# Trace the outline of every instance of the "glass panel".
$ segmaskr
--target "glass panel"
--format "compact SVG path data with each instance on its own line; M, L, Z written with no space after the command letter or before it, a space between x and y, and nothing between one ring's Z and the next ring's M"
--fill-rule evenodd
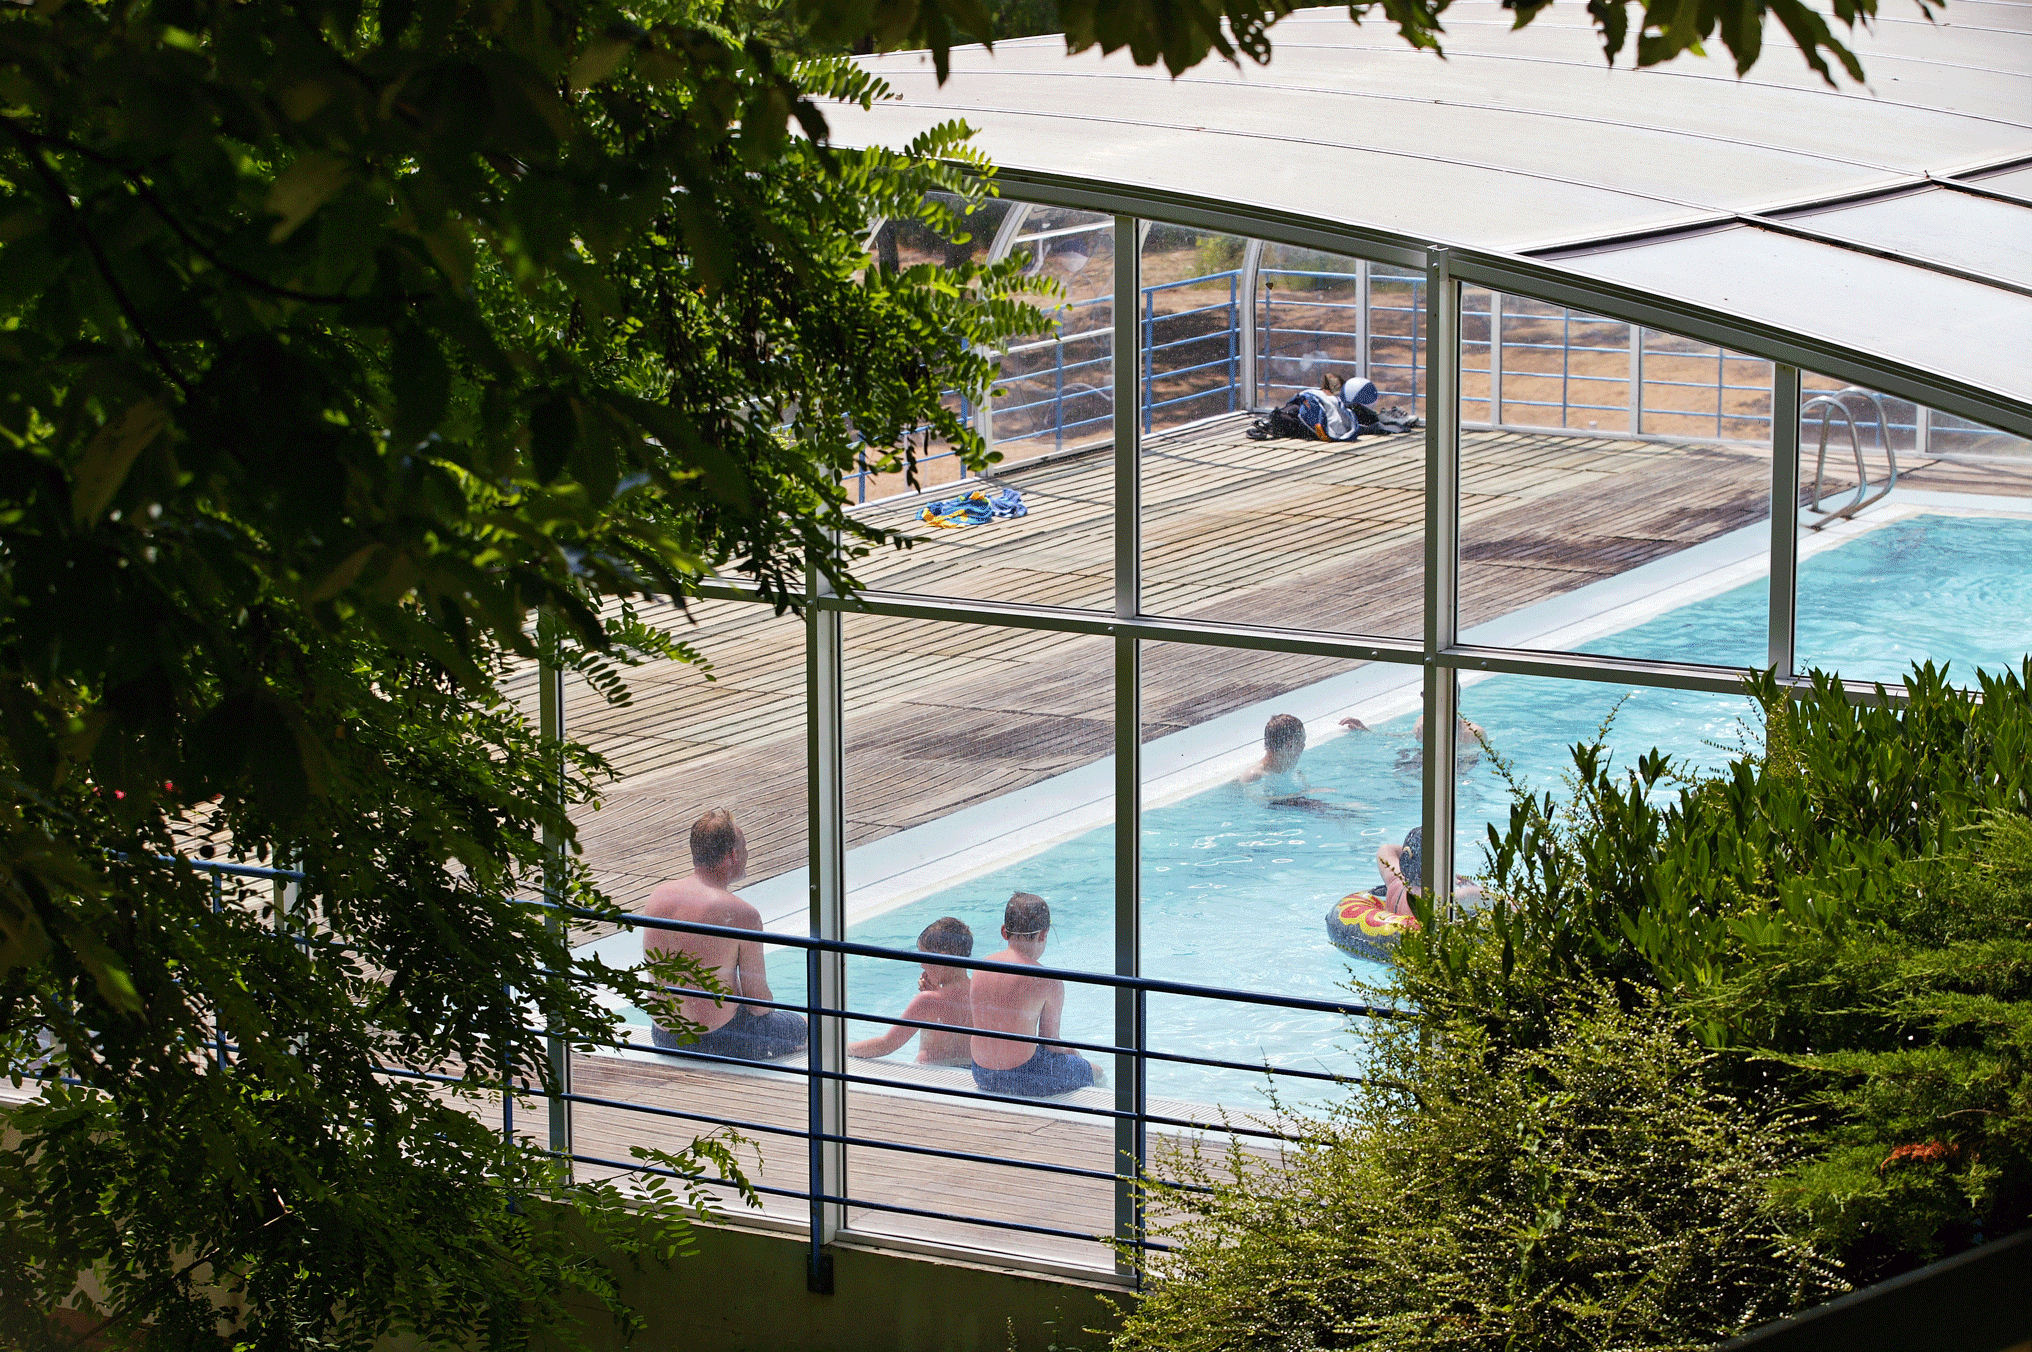
M1462 732L1455 839L1455 871L1470 880L1486 873L1488 828L1507 831L1514 789L1567 801L1574 745L1601 740L1611 749L1606 764L1619 775L1648 750L1666 751L1679 773L1691 775L1718 771L1732 755L1762 747L1761 723L1754 703L1744 696L1630 687L1586 681L1504 675L1464 675L1461 682L1461 713L1471 726ZM1374 734L1416 754L1415 710L1378 724Z
M1502 340L1499 399L1507 420L1503 428L1464 431L1461 443L1461 618L1465 643L1724 665L1763 666L1768 656L1769 445L1686 437L1614 438L1591 426L1578 433L1563 430L1576 423L1630 422L1627 398L1633 358L1628 330L1511 296L1499 296ZM1761 396L1768 430L1769 367ZM1706 427L1736 423L1708 412ZM1533 431L1518 420L1542 420L1545 430ZM1728 364L1710 357L1710 370Z
M2020 440L1968 422L1944 430L1937 412L1922 420L1913 404L1808 375L1802 379L1800 558L1796 640L1798 667L1836 671L1848 679L1895 683L1917 662L1948 663L1957 683L1974 684L1974 668L2017 668L2032 649L2032 579L2023 562L2032 555L2032 459Z
M989 423L992 440L1003 459L988 475L962 483L891 496L858 509L869 521L907 531L916 543L907 551L883 551L856 566L867 587L959 598L1091 608L1108 607L1113 596L1112 343L1113 217L1054 208L1027 207L1012 248L1033 272L1056 279L1064 288L1057 334L1015 345L1005 356ZM1023 514L976 521L950 511L969 492L1006 490L1020 498Z
M1324 919L1343 898L1371 885L1376 847L1418 820L1419 772L1376 738L1350 730L1344 718L1379 726L1420 703L1419 668L1181 644L1143 644L1142 971L1155 979L1329 1001L1344 999L1348 980L1382 981L1385 969L1335 948ZM1361 1069L1343 1016L1195 997L1148 996L1148 1047L1157 1053L1311 1073L1352 1074ZM1334 1096L1333 1082L1296 1076L1266 1078L1262 1071L1155 1060L1146 1083L1155 1113L1196 1122L1271 1111L1270 1088L1286 1107L1316 1106Z
M1027 258L1026 271L1059 282L1064 294L1054 307L1060 325L1056 335L1016 346L1003 357L1001 393L993 407L994 442L1009 463L1094 443L1112 444L1112 363L1113 217L1102 214L1055 207L1031 207L1012 245L1012 255Z
M1142 277L1143 429L1146 433L1246 409L1247 400L1241 388L1242 272L1247 242L1237 236L1153 223L1143 244Z
M710 676L698 666L661 660L625 671L630 701L612 704L581 680L570 683L566 704L566 732L608 758L620 777L603 791L601 808L575 811L586 860L604 889L625 909L664 912L674 896L698 896L700 886L724 887L753 907L763 928L806 931L807 792L804 622L752 602L694 601L690 621L673 606L642 607L641 617L673 631L711 663ZM805 1187L806 1153L801 1134L807 1114L804 1076L714 1063L658 1048L648 1014L626 1007L626 1045L601 1054L573 1056L574 1089L583 1095L695 1115L678 1119L583 1103L574 1106L575 1143L588 1177L616 1171L593 1160L628 1164L630 1147L674 1148L713 1128L713 1116L753 1123L743 1161L757 1183L792 1191ZM745 841L745 871L729 874L725 862L695 871L692 825L715 808L728 812ZM642 959L642 932L586 932L586 946L612 966L632 966ZM799 964L795 949L768 957L768 991L749 981L742 992L758 998L801 1003L804 983L779 981L779 963ZM795 1217L807 1211L802 1200L768 1195L765 1212ZM691 1051L723 1052L739 1028ZM681 885L686 891L653 899L658 885ZM801 1054L776 1064L802 1070ZM728 1193L730 1212L746 1209Z
M1425 317L1426 303L1424 273L1380 263L1369 265L1369 333L1367 377L1377 385L1384 407L1401 405L1413 415L1424 416Z
M1752 442L1768 447L1770 436L1772 369L1768 361L1742 356L1706 343L1647 328L1641 332L1639 367L1643 397L1637 431L1647 435L1708 438Z
M1143 608L1146 612L1273 626L1409 637L1420 631L1424 483L1422 431L1393 431L1382 423L1346 442L1292 437L1251 440L1246 418L1202 422L1148 438L1143 449ZM1259 269L1259 390L1279 404L1302 389L1361 389L1361 266L1354 260L1265 244ZM1405 406L1379 401L1361 406L1364 411ZM1346 425L1354 431L1362 425L1349 410Z
M1048 906L1048 926L1025 921L1027 955L1053 967L1113 971L1113 644L1106 639L849 616L845 636L848 938L911 952L919 947L991 959L1009 946L1002 933L1012 895L1030 893ZM990 1086L1016 1104L955 1097L983 1089L970 1066L976 1053L1020 1066L1036 1053L1024 1045L988 1048L932 1030L893 1029L882 1017L941 1023L987 1017L981 1001L999 978L906 961L852 958L847 969L848 1006L873 1018L851 1022L852 1073L876 1082L850 1085L847 1133L865 1139L1107 1172L1114 1151L1111 1120L1079 1109L1113 1108L1110 1091L1077 1085L1088 1056L1112 1068L1105 1053L1055 1054ZM1112 1229L1111 1182L855 1144L848 1160L849 1193L861 1205L849 1208L852 1228L1110 1268L1113 1255L1091 1240L966 1224L966 1215L1085 1236ZM1102 1048L1113 1043L1113 1000L1108 988L1066 984L1058 1036ZM1009 1031L1039 1035L1038 1012L1004 1014Z
M1595 318L1527 297L1500 297L1501 363L1501 421L1507 425L1623 431L1630 430L1629 394L1634 363L1629 325ZM1464 332L1463 361L1467 361L1468 337ZM1479 349L1486 356L1487 338L1484 332ZM1464 403L1463 417L1472 417L1471 406Z

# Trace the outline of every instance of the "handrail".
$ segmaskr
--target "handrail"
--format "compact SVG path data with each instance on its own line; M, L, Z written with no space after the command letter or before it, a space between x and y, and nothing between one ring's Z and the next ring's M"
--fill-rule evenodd
M1837 392L1818 394L1801 408L1802 422L1810 412L1820 411L1816 466L1809 509L1823 518L1809 526L1815 532L1839 520L1848 519L1863 509L1883 500L1895 488L1899 474L1895 451L1889 439L1889 416L1881 394L1850 386ZM1823 508L1825 468L1832 413L1839 413L1846 424L1857 471L1856 498L1846 507L1831 511ZM1852 396L1867 400L1875 407L1877 442L1889 465L1888 479L1880 490L1871 493L1856 414L1846 402Z
M1008 964L939 953L935 958L940 965L983 971L1005 972L1158 994L1177 995L1383 1019L1422 1017L1411 1011L1346 1002L1333 1002L1134 977L1025 964ZM621 916L559 903L557 908L576 917L638 927L748 941L847 955L925 962L925 953L843 941L665 919L635 914Z

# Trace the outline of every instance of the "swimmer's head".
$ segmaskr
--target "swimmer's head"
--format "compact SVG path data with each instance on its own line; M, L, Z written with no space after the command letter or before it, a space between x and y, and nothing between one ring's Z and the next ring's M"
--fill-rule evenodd
M957 918L948 916L935 920L918 935L917 946L920 951L963 957L972 956L973 938L970 928Z
M1266 759L1288 766L1305 750L1307 738L1304 722L1291 714L1276 714L1266 722L1263 737Z

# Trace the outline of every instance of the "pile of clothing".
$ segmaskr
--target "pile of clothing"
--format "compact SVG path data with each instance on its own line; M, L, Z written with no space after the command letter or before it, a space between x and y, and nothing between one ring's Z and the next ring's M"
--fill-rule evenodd
M920 520L936 528L955 529L982 524L998 519L1020 517L1027 514L1027 507L1018 491L1008 487L994 487L976 490L962 497L944 501L934 501L920 512Z
M1379 410L1375 407L1379 394L1373 382L1347 380L1329 373L1319 389L1303 389L1248 430L1249 438L1259 440L1288 437L1330 441L1351 441L1363 435L1389 435L1421 429L1423 421L1400 409Z

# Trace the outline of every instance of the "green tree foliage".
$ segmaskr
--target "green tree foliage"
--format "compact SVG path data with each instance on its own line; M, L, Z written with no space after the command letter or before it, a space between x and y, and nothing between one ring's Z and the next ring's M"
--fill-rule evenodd
M545 855L604 768L580 748L545 748L500 692L511 665L544 649L623 700L628 661L697 655L601 597L684 592L704 570L746 573L779 604L801 595L807 558L851 587L851 559L888 538L847 516L837 474L859 456L905 468L924 437L948 440L974 466L986 453L941 394L985 390L995 346L1038 325L1012 266L879 272L861 250L872 216L907 214L951 235L988 189L957 124L898 152L839 153L823 146L823 102L883 94L843 61L792 61L683 6L188 3L46 4L0 16L0 1048L8 1074L71 1081L8 1119L0 1307L21 1342L89 1269L107 1337L167 1329L194 1345L359 1345L387 1328L512 1341L603 1286L536 1217L552 1202L599 1226L620 1195L570 1184L472 1119L460 1099L547 1076L546 1033L587 1045L612 1035L593 986L654 998L636 981L575 960L534 896L605 906L577 863ZM239 858L283 860L309 875L290 911L167 862L200 826ZM726 1143L677 1140L664 1165L681 1174L719 1169ZM245 1314L214 1329L206 1311L224 1289Z
M1849 29L1875 19L1877 0L1835 0L1827 13L1796 0L1755 0L1743 5L1711 0L1587 0L1586 13L1611 64L1627 52L1637 67L1659 64L1718 40L1742 74L1762 56L1766 21L1774 21L1789 35L1809 67L1832 85L1831 57L1856 82L1864 79L1861 64L1828 21ZM1052 8L1072 50L1129 51L1137 65L1162 64L1175 76L1213 56L1266 64L1272 57L1272 25L1298 7L1292 0L1057 0ZM1045 19L1034 0L919 0L906 6L877 0L785 0L802 29L823 45L930 48L941 80L948 74L950 46L973 39L1049 31L1031 26ZM1448 0L1356 0L1347 7L1352 22L1380 16L1413 47L1443 51ZM1550 7L1551 0L1504 0L1520 29ZM1931 17L1937 0L1917 0L1921 14Z
M1137 1352L1336 1348L1653 1350L1705 1348L1746 1327L1842 1289L1823 1261L1776 1226L1764 1204L1767 1180L1797 1154L1783 1122L1704 1087L1713 1053L1700 1048L1678 1019L1653 1004L1628 1012L1603 988L1573 988L1538 1047L1504 1046L1470 1023L1382 1032L1371 1056L1371 1078L1283 1160L1267 1160L1239 1148L1218 1160L1182 1153L1157 1164L1159 1174L1207 1191L1149 1188L1149 1206L1170 1218L1162 1237L1178 1249L1151 1259L1154 1275L1115 1346Z
M1483 915L1436 927L1407 946L1407 998L1474 1025L1506 1046L1542 1043L1573 982L1610 981L1627 1002L1665 997L1720 1056L1709 1077L1741 1097L1772 1095L1799 1108L1808 1154L1773 1194L1789 1225L1835 1259L1861 1285L2032 1222L2032 690L2031 662L2019 672L1979 673L1976 690L1957 690L1930 664L1908 676L1899 701L1853 704L1835 681L1818 676L1811 694L1792 699L1767 679L1751 683L1765 716L1766 746L1712 778L1670 793L1671 766L1655 753L1618 777L1600 745L1575 748L1577 794L1563 807L1547 796L1515 805L1507 832L1491 832L1493 906Z

